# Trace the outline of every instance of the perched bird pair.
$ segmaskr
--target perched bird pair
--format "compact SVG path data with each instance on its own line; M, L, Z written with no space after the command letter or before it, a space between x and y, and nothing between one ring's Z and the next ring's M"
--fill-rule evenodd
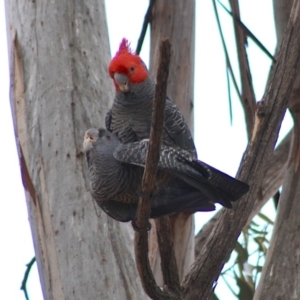
M106 117L106 129L90 129L85 133L84 144L89 170L91 191L93 197L102 209L113 218L119 221L129 221L134 219L140 194L143 169L145 163L152 118L152 109L155 90L155 84L141 58L130 50L127 39L123 39L119 49L109 66L109 73L117 90L113 105ZM152 197L150 218L155 218L180 212L210 211L215 209L214 203L219 203L225 207L232 208L231 202L238 200L250 187L245 183L237 180L198 160L194 143L188 127L181 113L171 99L167 98L165 112L161 151L155 190Z

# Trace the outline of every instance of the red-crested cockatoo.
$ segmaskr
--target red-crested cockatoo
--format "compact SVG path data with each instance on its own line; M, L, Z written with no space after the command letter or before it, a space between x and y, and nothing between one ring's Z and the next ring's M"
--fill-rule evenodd
M118 51L109 64L109 75L113 80L116 91L116 93L112 107L106 117L106 126L108 130L112 132L124 143L139 141L149 138L151 125L153 104L155 89L155 83L141 58L131 51L128 41L124 38L121 43ZM184 118L177 107L170 98L166 98L166 103L164 121L164 126L162 140L162 144L168 146L175 148L180 148L190 152L197 158L196 150L191 133Z

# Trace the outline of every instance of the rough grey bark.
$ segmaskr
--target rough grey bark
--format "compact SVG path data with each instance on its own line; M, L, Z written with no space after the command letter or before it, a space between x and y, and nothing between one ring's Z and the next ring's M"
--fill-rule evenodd
M104 126L104 118L113 98L113 88L107 72L107 66L110 59L107 27L103 1L70 1L65 0L56 2L14 1L6 1L7 24L10 49L11 73L11 100L17 145L29 216L44 298L51 299L139 299L145 297L137 274L132 251L133 242L126 226L110 219L93 203L86 174L86 165L82 149L83 134L87 128Z
M166 1L156 1L153 8L151 27L151 71L153 76L156 69L157 71L159 45L161 38L169 38L172 48L172 52L167 93L177 105L185 118L190 129L193 133L193 96L194 72L195 8L195 0L182 1L178 0L174 1L168 0ZM194 221L193 216L186 214L178 214L170 218L172 233L180 280L186 274L190 266L194 260ZM156 239L156 231L151 229L150 238L150 255L151 263L156 279L159 284L163 283L160 267L160 261ZM155 228L155 223L153 222L153 228Z
M289 167L286 174L278 207L278 211L269 249L268 248L267 256L258 287L254 297L255 300L261 299L265 300L282 299L299 299L300 295L300 271L299 267L300 263L300 245L299 236L300 220L299 218L300 210L300 118L300 94L295 98L292 104L290 102L290 108L293 115L294 123L293 143L290 155Z
M274 18L276 31L277 41L277 47L279 46L283 38L289 19L292 7L294 0L273 0ZM298 71L296 79L294 85L294 91L298 91L300 88L300 71Z
M294 119L293 141L290 153L288 167L283 185L283 188L278 207L278 211L266 260L254 299L298 299L300 296L300 287L299 256L300 246L298 236L300 224L299 219L300 207L299 203L300 189L300 173L299 169L300 151L300 74L300 69L297 69L297 75L294 83L292 96L289 102L289 108ZM297 0L292 12L291 9L294 1L273 0L277 39L279 43L281 43L290 15L299 14L300 2Z
M294 0L273 0L274 20L276 30L277 42L277 43L279 47L281 40L282 42L283 37L289 18L291 10Z

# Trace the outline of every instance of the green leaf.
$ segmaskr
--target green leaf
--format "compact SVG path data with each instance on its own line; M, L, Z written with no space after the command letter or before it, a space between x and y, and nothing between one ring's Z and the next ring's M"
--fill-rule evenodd
M260 234L265 234L265 231L263 230L259 230L252 228L254 227L249 227L249 230L253 232L254 233L259 234L262 235Z
M233 85L240 100L242 103L242 99L237 82L237 81L234 74L229 56L228 50L226 45L224 36L220 20L216 3L216 0L212 0L214 11L217 23L218 28L220 35L223 48L225 56L226 62L226 69L227 67L226 73L229 73L232 79ZM229 98L229 101L231 101L231 98Z
M270 219L264 214L260 212L256 215L259 217L263 220L270 224L270 225L274 225L274 222Z
M226 71L227 88L228 92L229 107L230 119L230 124L232 127L233 122L233 118L232 105L231 88L230 87L230 71L228 67L227 66Z
M249 226L253 226L252 225L256 227L260 227L259 226L258 222L257 224L253 219L250 224L252 224Z

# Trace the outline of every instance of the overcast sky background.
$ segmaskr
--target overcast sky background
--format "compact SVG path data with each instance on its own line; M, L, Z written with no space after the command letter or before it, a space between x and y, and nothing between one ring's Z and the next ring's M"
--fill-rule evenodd
M194 97L195 117L195 141L199 158L234 177L247 143L242 108L232 86L233 114L233 126L230 125L225 60L212 6L212 1L196 1L195 93ZM2 299L24 300L24 295L20 288L26 265L34 255L26 205L17 156L9 102L9 78L6 39L4 5L1 1L0 8L0 134L1 138L0 157L0 169L1 207L2 212L0 220L1 241L0 254L2 259L0 277L0 294ZM148 0L106 0L107 7L108 23L112 55L116 52L122 38L127 36L134 50L135 48L148 4ZM240 0L242 20L271 53L274 53L276 42L273 17L272 0ZM249 40L248 52L257 100L262 98L271 61ZM235 51L234 37L231 18L219 7L223 28L237 78L239 79ZM42 299L36 265L29 276L28 289L31 300L38 300ZM214 213L196 213L196 232L211 217ZM148 63L149 45L149 35L148 33L141 55L145 62ZM291 117L287 116L282 128L280 139L286 134L292 124ZM221 299L231 299L220 295L225 293L224 283L220 281L218 289ZM263 211L272 216L274 208L269 204ZM223 4L228 5L227 0Z

